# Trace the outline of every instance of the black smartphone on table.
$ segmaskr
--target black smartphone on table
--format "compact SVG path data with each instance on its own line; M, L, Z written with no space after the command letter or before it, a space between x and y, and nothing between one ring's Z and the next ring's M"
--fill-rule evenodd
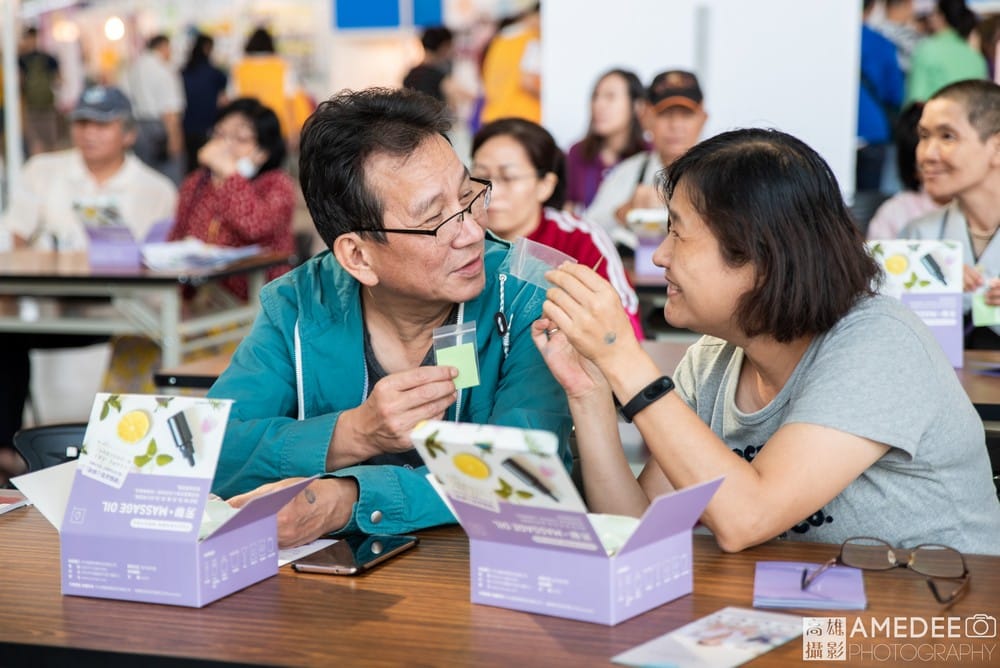
M357 534L338 539L335 543L302 558L292 563L293 569L299 572L345 575L353 575L358 574L416 545L419 541L418 537L407 535L377 535Z

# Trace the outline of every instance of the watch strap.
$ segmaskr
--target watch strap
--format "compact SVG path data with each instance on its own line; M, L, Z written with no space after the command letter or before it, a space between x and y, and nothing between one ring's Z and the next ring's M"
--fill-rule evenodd
M626 421L631 423L636 415L642 410L667 394L675 387L671 378L667 376L661 376L646 386L621 408L621 415Z

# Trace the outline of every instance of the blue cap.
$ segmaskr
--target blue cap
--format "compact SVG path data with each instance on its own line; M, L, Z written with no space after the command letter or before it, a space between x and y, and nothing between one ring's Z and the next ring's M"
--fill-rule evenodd
M126 95L119 88L104 86L92 86L83 91L76 106L69 115L71 120L88 120L100 122L109 122L119 119L132 119L132 107Z

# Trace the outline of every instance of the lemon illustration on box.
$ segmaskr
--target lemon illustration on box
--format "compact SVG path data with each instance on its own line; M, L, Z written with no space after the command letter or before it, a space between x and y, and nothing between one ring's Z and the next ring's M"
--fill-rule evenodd
M487 479L490 475L490 468L482 459L475 455L467 453L458 453L453 458L453 462L457 470L472 478L479 479Z
M148 432L150 425L150 419L148 414L142 410L132 410L122 416L118 422L117 433L120 438L127 443L134 444L141 440Z
M899 275L905 272L909 266L909 262L905 255L897 253L886 258L884 265L887 272L895 275Z

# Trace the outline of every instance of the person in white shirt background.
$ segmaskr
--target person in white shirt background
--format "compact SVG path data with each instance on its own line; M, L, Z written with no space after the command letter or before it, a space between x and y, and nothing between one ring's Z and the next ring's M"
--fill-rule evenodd
M136 155L145 163L171 179L176 186L180 184L183 174L184 138L181 119L186 105L182 77L170 64L171 48L169 38L159 33L148 40L146 49L129 69L122 83L134 106L137 134L134 150Z

